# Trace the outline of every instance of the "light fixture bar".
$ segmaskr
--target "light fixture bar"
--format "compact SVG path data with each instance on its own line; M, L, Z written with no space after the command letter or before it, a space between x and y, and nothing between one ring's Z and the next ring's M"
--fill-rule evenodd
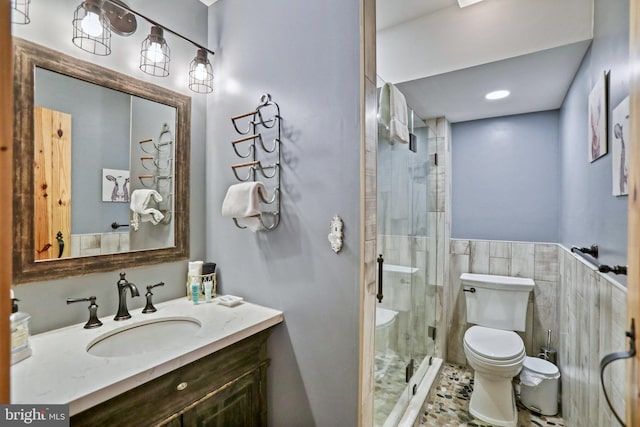
M109 3L119 7L145 20L154 26L160 27L165 31L170 33L190 43L195 46L208 52L212 55L215 55L215 53L207 48L180 34L150 18L132 9L127 5L123 3L119 2L115 2L110 0L105 0L105 3Z

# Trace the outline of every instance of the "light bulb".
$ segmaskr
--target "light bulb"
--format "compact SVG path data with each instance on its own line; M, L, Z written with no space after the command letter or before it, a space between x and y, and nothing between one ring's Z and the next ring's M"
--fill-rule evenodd
M96 37L102 34L103 28L100 22L99 16L96 13L88 11L86 15L82 20L81 25L83 32L93 37Z
M164 57L162 49L160 43L154 42L152 42L146 53L146 58L150 61L154 63L160 62L162 61Z
M198 63L194 71L194 77L196 80L200 80L202 81L207 80L208 76L207 68L206 68L205 64L202 63Z

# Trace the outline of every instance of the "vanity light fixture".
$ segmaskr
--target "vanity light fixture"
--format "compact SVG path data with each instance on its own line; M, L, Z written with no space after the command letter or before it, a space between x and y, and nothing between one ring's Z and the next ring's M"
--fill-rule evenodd
M11 23L20 24L30 24L29 10L30 0L11 0Z
M213 73L212 66L207 57L207 51L204 49L198 49L196 57L191 61L189 71L189 88L193 91L199 93L211 93L213 90Z
M74 13L73 24L73 35L72 42L81 49L100 56L105 56L111 54L111 29L107 18L102 8L103 0L84 0L76 9Z
M497 90L488 93L485 95L485 99L490 100L496 100L505 98L509 96L510 92L507 90Z
M150 33L142 43L140 59L140 69L144 72L150 75L164 77L169 75L170 50L163 35L163 30L160 26L152 25Z
M84 0L75 11L73 23L74 30L73 43L85 51L99 55L109 55L111 51L110 45L112 32L118 35L128 36L136 32L137 27L136 16L151 24L151 30L149 36L143 41L140 56L140 69L144 72L153 76L169 76L170 50L164 37L165 31L174 35L184 40L198 48L198 52L191 64L189 71L189 88L198 93L209 93L213 91L213 72L211 64L207 58L208 54L215 55L213 51L162 25L150 18L132 9L121 0ZM11 0L17 4L28 3L32 0Z

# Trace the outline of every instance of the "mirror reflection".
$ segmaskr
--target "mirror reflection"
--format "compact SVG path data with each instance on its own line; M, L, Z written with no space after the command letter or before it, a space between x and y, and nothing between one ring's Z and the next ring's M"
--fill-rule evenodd
M15 284L75 276L186 259L189 252L189 171L191 98L160 86L84 61L18 38L14 38L14 136L13 155L15 163L34 166L18 169L13 184L14 214L26 220L14 222L13 239L18 249L13 253L13 280Z
M37 67L35 71L34 110L34 218L35 260L41 260L98 255L174 246L173 207L173 182L176 111L173 107Z

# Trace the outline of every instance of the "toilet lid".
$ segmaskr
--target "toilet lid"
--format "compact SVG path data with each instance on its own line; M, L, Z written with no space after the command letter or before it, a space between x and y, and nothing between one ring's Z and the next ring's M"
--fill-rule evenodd
M554 375L558 373L558 368L552 363L548 361L544 360L540 358L536 358L527 356L524 361L524 366L528 369L532 371L540 374L549 375Z
M519 335L512 331L508 331L477 326L473 326L467 330L464 336L464 341L471 350L477 354L484 357L496 360L501 360L510 359L520 354L524 351L524 345Z

